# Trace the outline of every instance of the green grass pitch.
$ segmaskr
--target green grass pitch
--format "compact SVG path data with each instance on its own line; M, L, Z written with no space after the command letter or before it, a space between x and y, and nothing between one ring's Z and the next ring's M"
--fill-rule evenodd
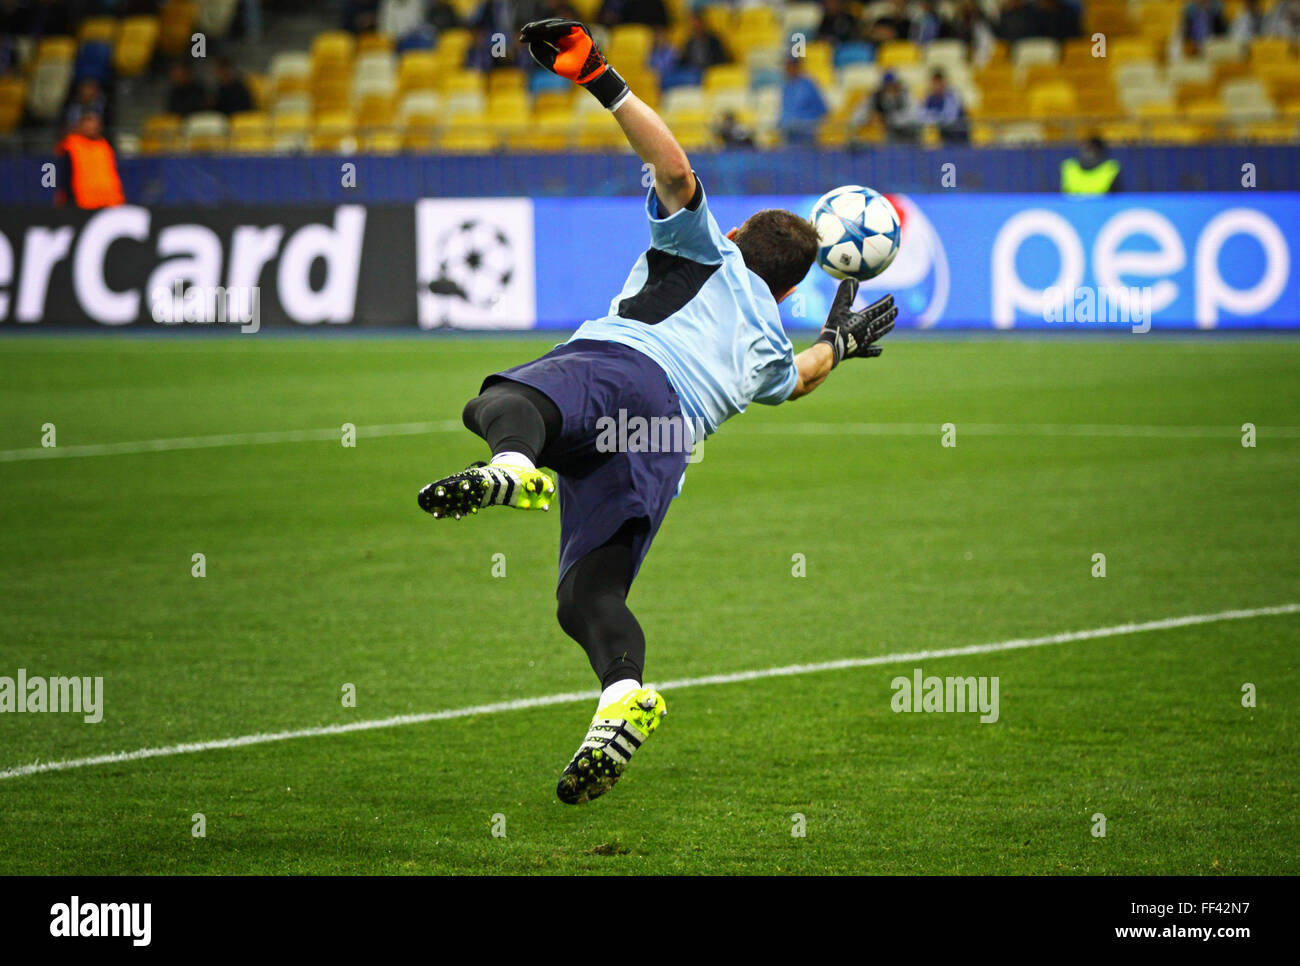
M552 788L594 710L590 701L0 779L0 873L772 873L1247 874L1300 872L1298 615L1292 613L1010 651L668 690L669 717L611 794L583 808L558 804ZM551 341L455 338L304 339L256 336L219 339L11 338L0 342L0 451L39 447L43 423L55 424L57 447L357 425L357 446L322 440L0 462L1 674L104 676L104 721L92 726L69 714L0 714L0 767L446 709L595 688L585 657L553 621L559 516L493 511L459 524L428 519L415 505L419 486L484 454L465 430L367 437L364 427L457 419L484 374L541 354ZM847 363L813 397L776 409L759 406L723 427L691 470L631 597L649 638L649 679L664 680L966 645L1300 601L1296 496L1300 465L1300 341L1126 336L1100 339L894 338L880 361ZM927 675L998 676L1001 720L982 725L973 714L894 714L890 681L920 666ZM1259 444L1243 448L1241 424L1254 423ZM941 446L942 424L955 424L957 446ZM206 577L191 576L193 554L206 555ZM356 686L356 708L342 706L343 685ZM1255 685L1257 706L1242 707L1244 684ZM206 836L191 835L194 814L205 816Z

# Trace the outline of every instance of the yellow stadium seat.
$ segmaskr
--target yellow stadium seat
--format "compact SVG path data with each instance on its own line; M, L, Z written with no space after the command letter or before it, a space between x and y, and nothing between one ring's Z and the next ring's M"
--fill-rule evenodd
M584 114L579 120L575 137L575 147L585 150L609 150L626 146L626 140L618 123L607 111Z
M1190 103L1181 112L1188 121L1199 123L1217 123L1229 119L1227 108L1220 101L1207 99Z
M165 0L159 11L159 46L164 53L170 56L175 56L189 50L197 13L197 4L192 0Z
M0 134L12 132L21 121L23 112L23 104L26 92L25 83L21 77L15 76L0 78Z
M1062 64L1073 66L1091 64L1100 59L1093 56L1094 43L1091 38L1072 38L1064 41L1062 48Z
M608 55L612 62L617 64L640 65L645 63L653 47L654 35L650 27L638 24L624 24L613 27L610 32Z
M331 111L318 115L310 139L310 150L332 152L355 150L356 142L355 136L356 126L355 117L348 111Z
M1107 61L1114 66L1131 62L1156 61L1156 47L1151 41L1144 37L1123 37L1107 38L1106 57Z
M120 76L135 77L143 73L151 62L159 33L158 18L149 16L134 16L125 19L118 34L113 56L115 70Z
M449 72L442 76L440 87L444 94L449 95L463 93L481 93L484 89L484 79L482 75L472 71Z
M990 92L985 94L978 108L971 111L983 120L1012 120L1027 117L1028 109L1021 91L1009 91L1007 92Z
M726 64L712 67L705 72L702 87L709 92L715 92L720 90L747 89L749 85L749 78L748 69L743 65Z
M1300 125L1295 118L1288 120L1260 121L1245 125L1241 132L1252 141L1268 143L1295 143L1300 142Z
M1143 140L1142 126L1137 121L1121 120L1103 122L1099 127L1099 133L1104 140L1111 143L1131 143Z
M533 106L534 113L538 115L562 113L566 116L571 113L574 98L572 90L566 89L539 92L534 99Z
M389 53L393 48L393 40L386 34L375 32L360 34L356 42L356 52L357 56L367 53Z
M398 86L400 93L404 94L414 90L432 90L438 88L440 72L437 61L433 54L426 51L411 51L402 56L398 71Z
M500 68L489 73L487 79L487 90L490 96L505 92L512 92L527 93L527 75L521 70L513 68Z
M910 41L902 40L892 40L882 43L877 52L877 64L883 69L889 69L921 63L921 52L919 47Z
M327 79L323 79L314 84L311 91L313 107L313 111L318 114L344 110L349 106L351 98L351 89L350 80L347 75Z
M35 59L36 64L46 62L65 62L74 60L77 48L75 40L70 37L59 35L42 37L36 46Z
M118 19L110 16L92 16L83 20L77 28L77 43L95 42L112 43L118 31Z
M340 30L331 30L318 33L313 40L310 51L313 64L328 62L348 62L352 59L355 43L351 34Z
M1156 119L1160 118L1171 119L1179 117L1182 113L1175 104L1169 102L1149 101L1138 105L1136 112L1137 116L1144 119Z
M1029 113L1031 117L1038 119L1067 116L1075 113L1077 104L1074 89L1064 82L1057 81L1034 87L1029 92Z
M403 147L403 138L400 132L391 129L367 132L362 135L359 144L361 152L370 154L387 155L400 153Z
M1155 141L1179 144L1195 144L1203 141L1203 132L1198 126L1184 122L1158 120L1149 125L1148 132L1151 139Z

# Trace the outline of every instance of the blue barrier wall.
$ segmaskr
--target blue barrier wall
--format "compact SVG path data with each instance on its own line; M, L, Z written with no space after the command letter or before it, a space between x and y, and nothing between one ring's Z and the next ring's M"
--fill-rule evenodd
M409 202L421 197L551 197L638 195L643 189L641 163L629 154L574 154L537 156L503 155L480 157L340 157L304 156L271 158L193 157L122 159L120 169L128 199L134 203L207 205ZM696 152L695 165L713 194L819 194L838 184L864 183L885 191L919 193L943 190L944 164L954 164L957 192L1057 192L1059 163L1074 152L1069 148L984 149L884 146L858 152L791 149L767 152ZM1242 145L1205 147L1153 147L1118 149L1113 153L1123 166L1122 185L1125 191L1243 191L1243 164L1254 165L1255 190L1300 191L1300 146ZM46 204L53 190L42 186L41 158L0 159L0 204ZM342 187L341 164L356 163L356 187Z

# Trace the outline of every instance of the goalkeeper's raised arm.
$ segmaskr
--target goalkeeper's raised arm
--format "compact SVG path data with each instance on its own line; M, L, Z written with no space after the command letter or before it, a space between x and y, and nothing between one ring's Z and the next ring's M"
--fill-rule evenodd
M687 155L665 123L651 107L630 91L625 81L605 59L585 25L577 21L555 18L526 24L519 35L539 65L582 86L612 112L625 133L630 145L642 160L650 165L655 175L655 185L663 215L669 216L689 204L696 191L696 181Z

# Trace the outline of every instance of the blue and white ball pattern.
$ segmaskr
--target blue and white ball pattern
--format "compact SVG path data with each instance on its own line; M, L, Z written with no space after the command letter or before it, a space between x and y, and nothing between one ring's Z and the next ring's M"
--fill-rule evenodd
M818 264L834 278L864 281L878 276L892 263L898 252L900 241L900 220L896 210L886 197L870 188L852 185L837 188L822 196L813 207L811 219L819 238Z

